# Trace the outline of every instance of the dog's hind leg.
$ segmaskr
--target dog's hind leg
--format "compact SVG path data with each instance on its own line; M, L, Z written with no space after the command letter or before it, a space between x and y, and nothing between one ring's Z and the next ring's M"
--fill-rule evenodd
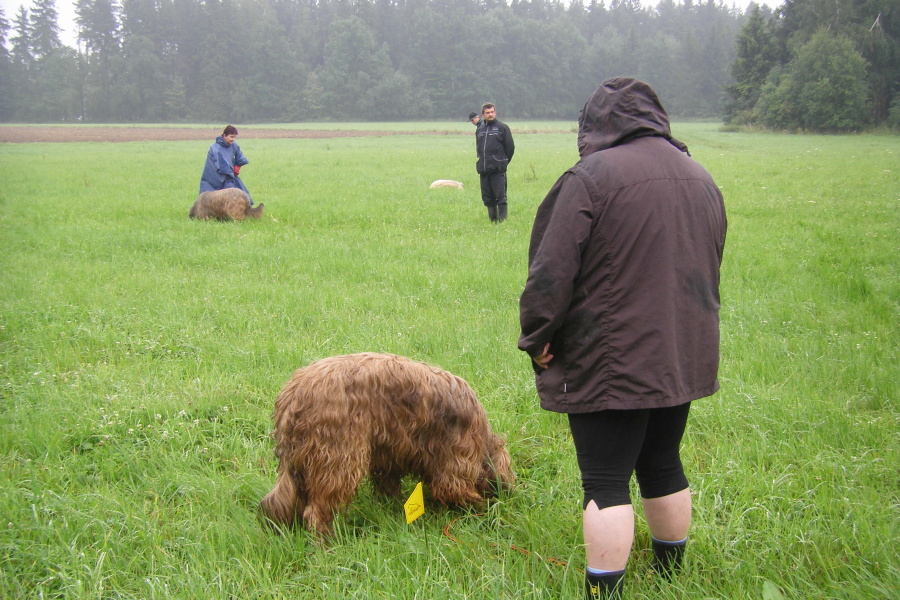
M361 481L368 471L369 457L368 448L355 440L340 439L332 446L318 448L319 452L312 464L307 464L306 480L308 484L307 504L303 512L303 518L308 530L317 532L323 538L329 537L333 534L332 524L335 514L350 503Z

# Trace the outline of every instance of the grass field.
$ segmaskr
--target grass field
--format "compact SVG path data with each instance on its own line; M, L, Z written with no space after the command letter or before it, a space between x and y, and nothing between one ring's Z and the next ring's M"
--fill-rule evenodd
M558 175L576 160L575 135L512 122L518 148L509 173L510 220L491 226L480 202L471 136L426 135L306 140L247 140L240 143L250 162L241 175L266 214L261 220L238 223L192 222L187 217L209 142L0 145L0 447L0 598L560 599L581 597L580 483L566 421L539 409L528 359L516 349L518 296L525 280L528 237L535 209ZM640 519L625 588L632 599L888 599L900 590L900 433L898 356L900 136L786 136L720 132L716 125L692 124L672 128L723 188L730 222L723 274L721 393L695 403L683 450L696 508L686 571L673 584L662 584L649 572L649 534ZM494 429L508 440L520 486L479 513L433 509L408 526L401 507L364 490L337 522L338 535L330 549L319 548L304 531L279 537L260 527L254 507L275 481L269 417L278 390L295 369L322 357L360 351L388 351L436 364L469 380L487 410ZM466 190L428 189L434 179L460 179Z

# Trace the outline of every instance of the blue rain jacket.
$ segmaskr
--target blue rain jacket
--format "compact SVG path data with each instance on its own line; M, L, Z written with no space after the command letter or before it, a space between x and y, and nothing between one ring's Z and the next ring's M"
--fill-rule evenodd
M248 190L239 177L234 175L234 166L243 166L249 163L248 159L244 156L237 143L227 144L222 136L218 136L215 141L210 147L201 177L199 192L210 191L229 188L238 188L250 195Z

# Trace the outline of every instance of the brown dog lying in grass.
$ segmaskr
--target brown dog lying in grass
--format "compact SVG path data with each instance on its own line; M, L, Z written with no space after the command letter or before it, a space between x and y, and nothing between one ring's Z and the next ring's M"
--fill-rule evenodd
M258 218L262 215L265 205L261 203L252 208L249 196L243 191L237 188L229 188L220 190L202 192L196 200L189 213L190 218L206 220L213 218L221 221L242 220L247 217Z

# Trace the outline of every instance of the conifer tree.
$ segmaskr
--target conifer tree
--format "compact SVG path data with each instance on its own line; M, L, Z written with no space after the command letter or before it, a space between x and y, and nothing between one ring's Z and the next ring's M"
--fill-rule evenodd
M31 11L30 20L30 45L33 57L38 61L48 57L63 46L60 38L60 29L58 23L58 12L55 5L55 0L34 0Z
M730 70L733 83L725 88L729 98L724 109L725 122L744 121L749 120L749 112L756 103L763 85L772 68L777 64L778 51L771 21L764 15L759 5L753 4L747 21L736 38L736 56Z

